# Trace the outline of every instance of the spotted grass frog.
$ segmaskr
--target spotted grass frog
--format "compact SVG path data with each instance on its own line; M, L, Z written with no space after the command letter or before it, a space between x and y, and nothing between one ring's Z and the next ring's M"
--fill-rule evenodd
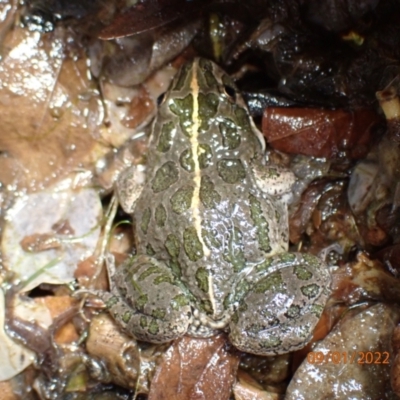
M312 255L288 252L288 232L287 209L277 196L289 181L277 168L263 165L264 139L256 129L232 79L213 62L199 58L183 66L172 82L158 111L149 145L146 183L132 201L132 181L129 173L119 182L121 203L133 212L137 253L120 267L112 278L113 286L106 299L106 304L114 318L126 331L141 340L158 343L170 341L185 334L207 338L221 329L229 332L230 341L239 349L250 353L266 355L285 353L302 348L311 338L329 295L330 275L324 262Z

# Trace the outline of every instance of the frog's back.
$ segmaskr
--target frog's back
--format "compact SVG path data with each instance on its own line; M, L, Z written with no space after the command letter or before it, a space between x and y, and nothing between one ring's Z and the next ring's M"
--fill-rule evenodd
M261 145L253 131L245 106L229 76L213 63L202 59L197 59L192 63L184 66L173 82L161 106L155 123L148 156L148 180L136 206L135 213L138 253L146 253L166 262L196 298L202 301L204 309L218 319L224 312L224 301L252 266L274 253L284 251L287 242L285 213L280 210L273 200L258 189L249 164L261 154Z

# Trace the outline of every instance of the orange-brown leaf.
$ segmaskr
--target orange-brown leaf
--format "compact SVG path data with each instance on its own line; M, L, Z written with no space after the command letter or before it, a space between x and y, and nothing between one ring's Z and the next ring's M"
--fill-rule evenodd
M220 335L211 338L203 339L184 337L174 342L165 354L162 362L158 367L150 388L149 400L161 400L165 399L184 400L199 400L206 399L221 400L229 398L234 381L239 360L238 356L228 350L226 344L226 336Z

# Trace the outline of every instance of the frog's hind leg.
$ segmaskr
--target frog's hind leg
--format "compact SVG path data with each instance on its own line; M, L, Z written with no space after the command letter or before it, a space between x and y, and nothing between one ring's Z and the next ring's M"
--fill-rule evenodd
M113 278L113 284L112 293L107 294L106 299L102 296L111 315L122 328L137 339L154 343L164 343L175 339L185 334L192 319L191 307L187 298L181 287L177 285L170 269L164 264L148 256L143 255L126 260L119 268L117 273Z
M302 348L312 339L313 331L321 315L329 295L331 279L327 266L318 258L309 254L293 253L284 253L265 261L256 267L254 276L249 283L247 293L242 297L238 309L233 316L230 325L230 341L241 350L255 354L266 355L282 354Z

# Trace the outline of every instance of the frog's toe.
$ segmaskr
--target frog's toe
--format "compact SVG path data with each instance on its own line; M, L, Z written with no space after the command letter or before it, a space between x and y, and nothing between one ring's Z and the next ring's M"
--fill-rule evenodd
M266 355L281 354L297 350L303 347L312 339L314 328L318 322L328 298L330 292L329 288L331 279L325 264L317 258L309 255L287 253L273 260L274 273L267 273L258 279L242 300L238 309L233 316L230 325L230 340L240 350L255 354Z

